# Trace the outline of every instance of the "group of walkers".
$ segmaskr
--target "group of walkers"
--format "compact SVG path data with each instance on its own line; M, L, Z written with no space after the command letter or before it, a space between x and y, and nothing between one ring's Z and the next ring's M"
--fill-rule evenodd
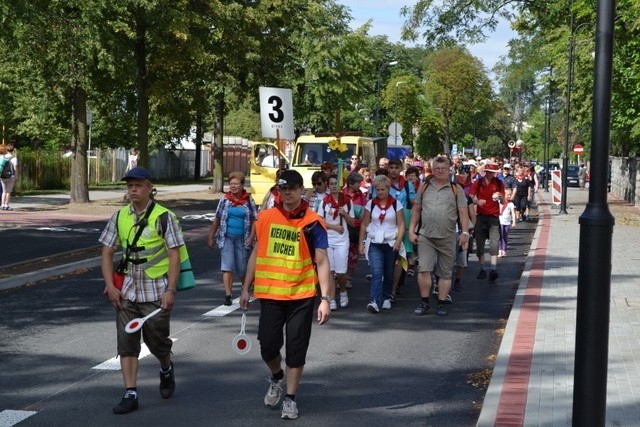
M351 171L320 170L312 175L312 189L306 191L302 176L295 170L279 170L275 184L259 207L245 188L245 174L236 171L229 175L229 190L219 202L209 233L208 246L220 249L225 305L233 305L233 276L242 282L238 303L243 310L248 310L252 291L261 306L258 333L261 357L271 373L264 403L269 407L281 406L282 419L298 418L296 395L305 364L318 293L320 297L316 318L319 325L327 322L334 310L350 307L349 287L360 256L366 257L370 271L370 300L365 309L374 314L391 309L407 278L416 273L421 298L414 314L420 316L429 313L431 296L435 295L436 315L447 316L451 288L460 292L470 238L474 234L480 269L478 279L498 279L497 258L506 255L509 229L526 216L518 191L522 166L512 181L507 161L502 168L491 158L481 165L443 155L406 165L402 160L381 158L374 176L355 157ZM125 176L130 204L113 215L100 238L103 248L102 271L106 286L105 293L116 310L118 348L126 391L113 413L124 414L138 409L137 375L141 333L125 333L124 326L133 319L149 315L160 307L161 311L142 325L142 339L160 362L160 397L170 399L175 389L175 370L171 355L172 342L169 336L169 321L178 285L181 266L188 257L176 216L153 200L154 189L148 170L134 166ZM125 254L117 273L124 273L124 282L118 287L112 259L119 245ZM487 268L485 255L488 251L490 264ZM284 362L281 351L285 345Z

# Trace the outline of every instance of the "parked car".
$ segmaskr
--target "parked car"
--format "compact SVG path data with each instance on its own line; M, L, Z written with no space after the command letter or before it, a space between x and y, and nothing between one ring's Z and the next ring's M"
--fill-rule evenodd
M568 187L579 187L579 178L578 178L580 167L579 165L568 165L566 178L566 182Z

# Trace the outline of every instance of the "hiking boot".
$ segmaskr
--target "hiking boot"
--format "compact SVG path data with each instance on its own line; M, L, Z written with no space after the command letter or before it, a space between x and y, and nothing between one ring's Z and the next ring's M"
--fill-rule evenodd
M297 405L295 401L290 399L288 397L283 400L281 414L281 419L288 419L293 420L298 418L298 414Z
M117 406L113 407L113 414L125 414L133 411L138 409L139 401L138 403L138 398L136 393L132 391L127 391L120 402Z
M483 269L482 268L477 276L477 279L485 279L487 276L486 270Z
M384 300L382 305L382 309L389 310L391 309L391 299L387 299L385 300Z
M233 305L232 304L232 296L228 294L225 297L224 301L224 305L227 306Z
M445 303L443 302L439 302L437 306L437 312L436 312L438 316L447 316L448 314L448 312L445 306Z
M282 383L283 385L285 380L284 377L280 380L273 380L273 378L269 378L266 380L270 383L269 388L264 398L265 405L272 408L278 405L279 402L282 395Z
M375 301L371 301L367 306L368 311L372 313L379 313L380 310L376 302Z
M170 370L166 373L160 372L160 385L159 387L161 396L163 399L167 399L171 397L175 391L175 387L174 366L172 361L170 364Z
M417 316L421 316L427 314L428 310L429 310L430 306L427 302L426 304L423 300L415 310L414 313Z
M493 282L494 281L499 277L498 273L494 270L492 269L489 274L489 281Z

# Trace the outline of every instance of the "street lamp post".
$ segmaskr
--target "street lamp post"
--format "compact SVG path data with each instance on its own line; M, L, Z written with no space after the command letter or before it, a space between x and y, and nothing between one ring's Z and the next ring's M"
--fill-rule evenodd
M396 60L386 63L379 63L377 72L376 93L375 119L376 131L375 129L376 135L380 130L380 97L381 77L382 71L388 66L394 66L398 64L398 61L394 61Z
M406 81L398 81L395 85L394 107L394 122L395 126L394 133L394 145L397 146L398 130L398 87L399 85L407 83Z
M569 155L569 147L570 129L571 121L570 117L571 97L573 82L575 51L575 35L580 28L586 25L594 25L590 22L586 22L574 28L574 14L570 15L570 31L569 42L568 65L567 86L566 105L565 127L564 138L564 145L562 159L562 188L560 210L560 214L567 214L567 174Z

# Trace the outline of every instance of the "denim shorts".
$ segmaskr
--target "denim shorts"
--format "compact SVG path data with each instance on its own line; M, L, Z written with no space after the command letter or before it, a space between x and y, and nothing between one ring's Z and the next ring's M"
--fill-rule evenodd
M226 234L224 244L221 250L221 271L234 273L238 277L244 277L246 274L248 259L250 254L249 250L245 248L245 240L243 235L232 235Z

